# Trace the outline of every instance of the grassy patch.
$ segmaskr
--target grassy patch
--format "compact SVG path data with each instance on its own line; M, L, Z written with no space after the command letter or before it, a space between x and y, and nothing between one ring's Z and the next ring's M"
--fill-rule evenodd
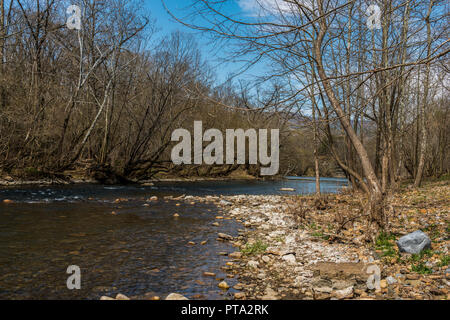
M325 235L324 233L320 231L315 231L317 232L313 232L312 235L312 236L321 238L325 240L327 240L331 237L329 235Z
M432 224L427 227L423 229L423 231L429 234L431 239L433 240L439 237L440 235L440 233L439 228L437 224Z
M411 270L414 272L421 274L431 274L433 270L428 267L422 262L419 263L411 265Z
M240 251L245 255L253 255L260 254L264 253L268 246L268 245L259 240L252 244L247 243L246 246Z
M426 266L424 260L431 257L434 253L432 250L428 249L423 251L419 254L414 254L410 256L409 262L411 262L411 270L414 272L421 274L430 274L432 273L432 269Z
M382 256L385 257L393 257L397 254L394 248L395 247L394 242L395 239L395 235L390 234L383 232L381 232L376 239L375 244L376 249L382 251Z
M449 265L450 261L450 255L442 255L441 258L441 260L438 265L440 267L444 267Z

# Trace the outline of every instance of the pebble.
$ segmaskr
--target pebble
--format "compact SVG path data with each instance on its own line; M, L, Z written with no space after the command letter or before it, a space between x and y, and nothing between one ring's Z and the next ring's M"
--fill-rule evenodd
M354 290L353 286L345 289L335 291L333 294L335 298L340 299L340 300L345 299L352 298L354 294Z
M235 293L234 296L235 299L245 299L246 296L245 293L241 292L237 292L239 293Z
M230 253L228 256L233 259L240 259L242 257L242 253L237 251L237 252Z
M223 281L219 283L218 286L220 288L225 290L229 289L229 285L224 281Z
M295 255L291 254L287 254L289 255L285 255L281 258L285 261L289 263L294 264L296 263L296 260Z
M225 240L233 240L233 237L230 235L222 233L218 233L218 238Z
M165 300L189 300L189 299L182 295L177 293L172 293L168 295Z
M129 300L131 299L126 296L120 293L116 295L116 300Z

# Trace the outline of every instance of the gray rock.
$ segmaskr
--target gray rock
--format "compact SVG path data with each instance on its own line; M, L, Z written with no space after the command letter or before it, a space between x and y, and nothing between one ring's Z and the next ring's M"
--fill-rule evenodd
M426 249L431 249L431 241L429 237L423 232L419 230L408 234L402 237L397 241L397 245L400 251L400 252L404 252L414 254L418 254L422 251Z

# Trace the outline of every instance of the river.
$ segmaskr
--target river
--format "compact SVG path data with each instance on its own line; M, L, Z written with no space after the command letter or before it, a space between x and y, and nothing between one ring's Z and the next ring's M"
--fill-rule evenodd
M97 299L103 295L115 296L119 292L131 297L140 297L156 295L163 297L170 292L177 292L190 298L219 299L231 298L234 289L224 292L217 287L218 280L203 275L204 271L216 273L216 277L223 278L232 286L237 283L237 279L227 278L221 268L228 259L219 253L237 251L229 243L216 241L218 231L236 236L241 225L232 220L221 220L220 227L212 226L220 210L213 205L197 202L193 204L171 200L164 200L164 196L192 195L196 196L250 194L312 194L315 189L315 179L290 177L279 181L208 181L186 182L160 182L150 186L110 186L94 184L59 186L0 187L0 299ZM68 290L66 284L69 275L65 271L69 265L78 265L81 270L81 290ZM321 182L322 193L336 192L348 184L345 179L323 178ZM294 188L296 192L281 192L280 188ZM158 201L147 202L151 196L158 196ZM11 204L2 203L4 199L13 200ZM196 242L195 247L187 244L191 241ZM127 200L116 203L118 198ZM179 214L179 218L173 218L175 213Z

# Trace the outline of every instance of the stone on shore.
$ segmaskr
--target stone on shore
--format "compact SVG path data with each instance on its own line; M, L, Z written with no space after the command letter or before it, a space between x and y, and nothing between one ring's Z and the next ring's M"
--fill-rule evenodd
M397 245L400 251L400 252L404 252L412 254L418 254L422 251L427 249L431 249L431 241L429 237L423 232L419 230L408 234L402 237L397 241Z
M101 296L100 300L116 300L114 298L106 296Z
M338 290L333 293L333 296L339 300L352 298L354 294L354 290L353 286L340 290Z
M182 295L177 293L172 293L168 295L165 299L166 300L189 300L189 299Z
M234 294L234 298L237 299L245 299L246 296L245 293L241 292L238 292Z
M232 203L228 201L224 200L221 200L219 203L219 204L224 206L228 206L232 205Z
M282 257L283 260L291 264L295 264L296 263L296 259L295 255L291 254L287 254Z
M232 253L231 252L228 256L233 259L240 259L242 257L242 253L238 251Z
M120 293L116 295L116 300L130 300L130 298Z

